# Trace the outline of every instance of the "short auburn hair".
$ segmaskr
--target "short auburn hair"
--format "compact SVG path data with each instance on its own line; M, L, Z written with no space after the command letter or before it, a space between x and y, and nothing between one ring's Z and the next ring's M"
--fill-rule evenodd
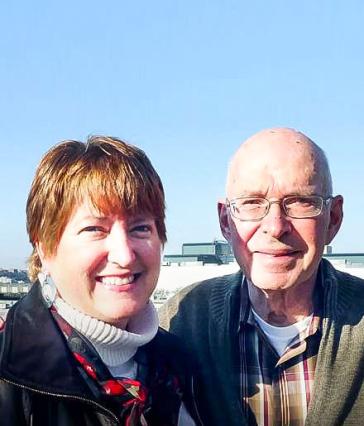
M166 243L165 212L165 200L163 186L159 176L144 151L117 138L105 136L90 136L86 143L72 140L64 141L50 149L41 160L32 183L26 206L27 231L34 251L29 259L28 270L31 281L35 281L42 265L36 249L37 243L41 242L45 254L49 256L55 253L66 225L76 206L87 200L99 211L105 214L116 214L121 212L125 214L147 213L154 217L159 237L162 243Z

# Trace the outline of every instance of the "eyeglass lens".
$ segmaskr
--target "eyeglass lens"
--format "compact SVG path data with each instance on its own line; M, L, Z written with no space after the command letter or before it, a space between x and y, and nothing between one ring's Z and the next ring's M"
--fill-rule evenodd
M321 213L323 205L323 198L320 196L290 196L276 201L270 201L261 197L244 197L233 200L230 203L231 212L234 217L243 220L255 220L260 219L267 215L271 205L276 203L281 205L286 215L295 218L300 218L315 217Z

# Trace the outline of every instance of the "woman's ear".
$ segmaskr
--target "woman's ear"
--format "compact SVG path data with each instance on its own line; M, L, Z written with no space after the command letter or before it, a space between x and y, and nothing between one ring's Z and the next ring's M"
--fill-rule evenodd
M37 242L35 245L35 248L39 257L40 261L42 265L42 267L45 267L46 269L46 265L47 263L43 245L41 242Z

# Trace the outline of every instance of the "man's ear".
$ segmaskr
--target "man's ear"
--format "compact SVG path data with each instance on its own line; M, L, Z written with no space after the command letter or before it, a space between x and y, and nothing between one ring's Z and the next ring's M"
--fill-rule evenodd
M325 245L329 245L334 238L339 230L343 219L343 198L340 194L332 199L330 207L330 220L329 225L327 231Z
M229 221L229 212L225 201L221 200L219 200L217 205L219 218L220 228L223 235L228 242L232 241L231 240L231 231Z

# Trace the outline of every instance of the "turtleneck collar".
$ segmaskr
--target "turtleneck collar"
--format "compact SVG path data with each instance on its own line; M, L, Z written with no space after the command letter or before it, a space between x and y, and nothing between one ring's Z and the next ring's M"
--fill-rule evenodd
M93 345L104 363L109 367L116 367L126 363L130 364L138 348L150 342L156 335L158 328L158 318L156 310L152 302L149 301L145 308L128 321L127 331L80 312L68 304L58 296L53 303L58 313L75 329L89 340Z

